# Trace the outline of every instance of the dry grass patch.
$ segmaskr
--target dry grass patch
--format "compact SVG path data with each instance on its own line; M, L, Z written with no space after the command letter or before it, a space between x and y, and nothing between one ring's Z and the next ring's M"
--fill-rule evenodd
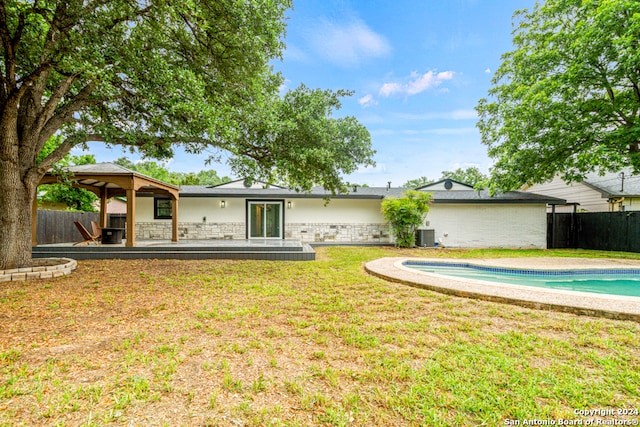
M83 261L74 275L57 279L7 283L0 285L0 425L125 425L242 426L499 425L506 419L573 418L573 409L640 407L640 328L638 324L549 312L448 296L391 283L367 275L362 268L364 262L378 257L424 255L424 251L402 251L391 248L320 248L317 262L139 260L135 261ZM474 251L437 251L428 255L474 256ZM577 252L543 253L560 256Z

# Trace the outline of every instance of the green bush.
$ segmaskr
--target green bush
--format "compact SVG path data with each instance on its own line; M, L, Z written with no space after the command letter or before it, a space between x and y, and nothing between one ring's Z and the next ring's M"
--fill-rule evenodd
M416 230L424 221L429 210L428 204L431 199L431 194L413 190L408 190L403 193L404 197L398 198L389 197L383 200L381 207L382 213L386 221L390 224L395 240L396 246L403 247L413 247L415 243Z

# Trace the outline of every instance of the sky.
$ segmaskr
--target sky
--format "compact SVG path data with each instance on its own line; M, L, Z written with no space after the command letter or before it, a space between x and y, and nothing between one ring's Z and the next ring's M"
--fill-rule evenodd
M435 181L443 171L452 171L458 168L476 167L487 174L492 163L476 129L477 116L474 109L480 98L486 97L502 54L512 49L512 16L517 9L532 8L536 0L293 0L294 8L287 13L287 29L283 59L273 62L273 68L283 74L286 89L294 89L303 83L311 88L352 90L355 94L343 99L343 107L334 116L353 116L369 130L375 154L376 167L363 168L344 178L349 182L374 186L400 186L409 180L424 176ZM206 154L198 155L188 154L178 149L174 158L165 165L172 171L191 172L212 168L221 176L236 178L225 163L205 164ZM136 162L140 157L116 147L108 150L102 143L89 143L89 150L99 163L125 156ZM87 154L76 149L72 154Z

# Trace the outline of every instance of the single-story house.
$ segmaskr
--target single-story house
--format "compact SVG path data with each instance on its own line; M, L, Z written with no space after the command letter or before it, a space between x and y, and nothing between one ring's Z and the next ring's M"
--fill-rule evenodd
M178 231L179 239L295 239L311 243L327 242L336 243L393 243L389 228L381 213L381 202L387 197L401 197L405 189L388 187L353 187L348 194L332 195L321 188L313 188L310 193L299 193L283 187L239 180L216 186L182 186L179 192ZM546 204L563 204L565 200L526 192L513 191L492 196L486 191L477 191L468 185L447 179L417 189L434 194L424 228L434 230L435 240L446 247L479 247L546 248ZM172 230L171 200L159 194L139 194L136 198L136 238L141 239L170 239Z
M567 184L558 176L547 182L525 187L521 190L538 194L565 199L571 206L557 207L556 212L568 212L573 210L575 204L578 211L587 212L603 212L636 211L640 210L640 176L632 174L631 169L625 169L619 172L613 172L602 175L595 173L588 174L583 181Z

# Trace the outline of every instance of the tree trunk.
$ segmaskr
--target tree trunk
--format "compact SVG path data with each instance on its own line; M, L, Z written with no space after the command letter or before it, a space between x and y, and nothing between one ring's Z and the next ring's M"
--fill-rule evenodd
M3 164L0 168L0 270L27 267L31 266L32 202L35 195L35 189L30 189L20 180L18 171L7 168Z
M13 131L0 134L0 270L27 267L31 266L31 232L32 204L38 183L31 182L19 166L17 136Z

